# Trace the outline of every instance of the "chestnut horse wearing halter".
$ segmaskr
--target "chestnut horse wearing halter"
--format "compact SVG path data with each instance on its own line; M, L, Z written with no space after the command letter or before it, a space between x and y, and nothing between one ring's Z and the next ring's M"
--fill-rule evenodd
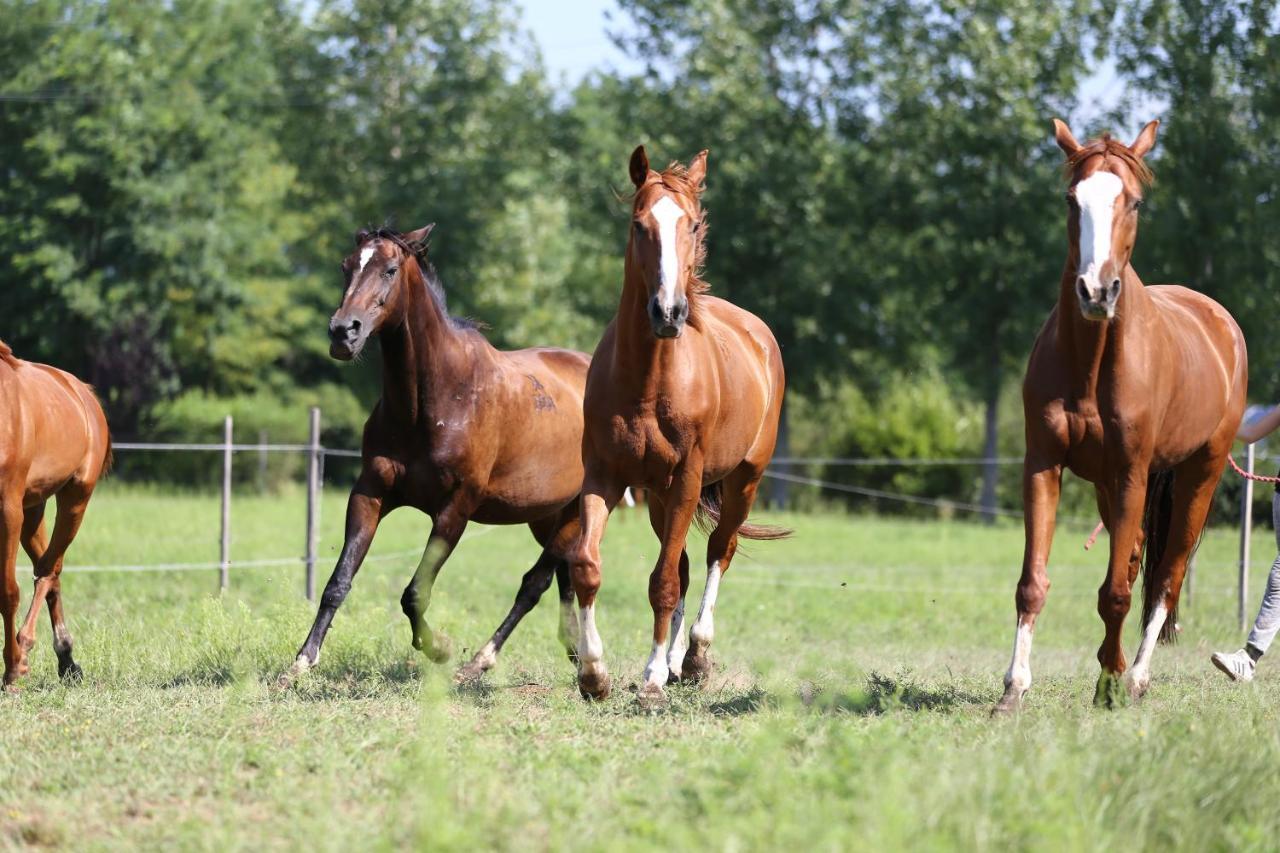
M64 621L60 577L65 554L76 535L97 482L109 466L111 454L108 425L102 409L92 389L72 375L53 367L17 359L7 345L0 341L0 569L0 604L4 625L4 685L10 687L28 671L27 655L35 641L35 624L43 604L48 603L60 676L65 679L80 679L81 670L72 657L72 639ZM19 591L16 575L16 555L20 544L33 563L35 578L33 597L23 627L15 636ZM51 539L47 539L44 517L47 500L56 495L57 511Z
M342 263L347 289L330 323L331 356L344 361L356 357L372 335L380 337L383 366L383 392L366 424L362 444L362 469L348 501L344 545L324 591L312 629L282 685L316 664L327 631L369 549L380 520L397 507L412 506L432 517L433 525L424 554L400 601L412 628L414 646L439 663L451 653L449 639L427 626L425 616L435 579L471 521L489 524L528 524L543 552L524 578L512 611L490 640L458 674L458 680L474 679L493 666L505 640L557 576L562 600L561 639L572 661L577 645L565 555L578 536L577 498L582 480L581 446L583 390L589 358L586 354L548 347L499 352L469 323L450 317L434 270L426 260L431 225L405 235L386 229L356 234L356 250Z
M1031 683L1030 654L1034 627L1050 585L1046 573L1063 469L1094 483L1100 515L1110 534L1109 566L1097 600L1106 635L1098 652L1101 671L1094 703L1110 707L1124 700L1122 629L1140 567L1144 576L1144 632L1128 681L1128 693L1139 698L1149 687L1151 660L1158 639L1172 639L1179 596L1188 560L1203 529L1211 501L1245 408L1248 357L1242 332L1228 312L1209 297L1177 285L1145 286L1130 265L1143 189L1151 177L1143 159L1155 143L1158 122L1149 123L1130 147L1106 136L1082 146L1063 122L1055 120L1056 141L1067 156L1068 251L1057 304L1035 341L1023 385L1026 439L1023 485L1026 539L1022 574L1016 592L1017 622L1013 654L997 712L1015 711Z
M779 346L766 324L745 310L709 295L698 274L704 252L705 225L701 201L708 152L700 152L685 169L676 163L661 173L651 170L643 146L632 154L629 174L636 188L620 306L595 352L587 382L583 451L582 538L570 564L579 606L579 688L585 698L604 698L611 688L595 623L595 599L601 583L600 544L608 517L628 486L648 489L650 521L661 542L661 552L648 587L654 619L653 644L640 699L661 702L668 680L705 678L710 670L709 650L719 584L734 555L739 537L773 539L789 534L782 529L745 524L759 483L774 450L784 390L784 372ZM699 614L684 641L684 603L689 581L686 534L697 513L714 525L708 542L707 581Z

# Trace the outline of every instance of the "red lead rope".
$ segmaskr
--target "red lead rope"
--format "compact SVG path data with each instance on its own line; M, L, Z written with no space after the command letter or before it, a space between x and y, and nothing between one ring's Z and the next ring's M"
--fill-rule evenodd
M1280 477L1259 475L1247 472L1240 467L1230 454L1228 458L1231 466L1235 471L1239 475L1253 481L1273 484L1280 483Z
M1229 454L1228 461L1236 473L1245 478L1256 482L1280 484L1280 477L1274 476L1267 476L1250 473L1242 469L1236 462L1233 456ZM1086 541L1084 547L1086 551L1091 549L1104 527L1104 523L1100 521Z

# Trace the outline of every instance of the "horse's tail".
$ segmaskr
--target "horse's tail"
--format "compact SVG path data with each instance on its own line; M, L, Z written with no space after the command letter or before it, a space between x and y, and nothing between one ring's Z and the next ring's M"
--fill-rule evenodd
M1170 469L1152 474L1149 479L1143 521L1144 545L1142 559L1143 593L1143 627L1148 623L1152 613L1161 602L1164 590L1163 580L1154 577L1168 544L1173 511L1174 470ZM1158 639L1166 644L1176 641L1177 605L1167 614Z
M718 482L703 487L695 514L694 522L702 532L708 534L718 525L720 520L723 490L722 484ZM743 538L755 540L776 540L790 537L794 531L780 526L743 523L736 533Z

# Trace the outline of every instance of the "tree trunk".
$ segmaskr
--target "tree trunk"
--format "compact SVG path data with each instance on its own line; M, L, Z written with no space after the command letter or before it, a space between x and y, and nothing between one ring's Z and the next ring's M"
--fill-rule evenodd
M1001 379L998 354L994 355L990 368L985 403L985 416L982 471L982 486L980 502L983 519L987 524L993 524L997 516L997 488L999 468L996 458L998 451L998 425Z

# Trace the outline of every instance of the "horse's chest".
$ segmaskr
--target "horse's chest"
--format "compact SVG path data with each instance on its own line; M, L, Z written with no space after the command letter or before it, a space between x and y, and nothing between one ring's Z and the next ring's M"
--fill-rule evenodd
M620 414L612 418L601 443L602 454L616 467L625 471L628 479L637 484L645 484L655 487L662 487L669 481L674 471L687 456L695 440L691 430L677 419L665 419L650 415L630 416Z

